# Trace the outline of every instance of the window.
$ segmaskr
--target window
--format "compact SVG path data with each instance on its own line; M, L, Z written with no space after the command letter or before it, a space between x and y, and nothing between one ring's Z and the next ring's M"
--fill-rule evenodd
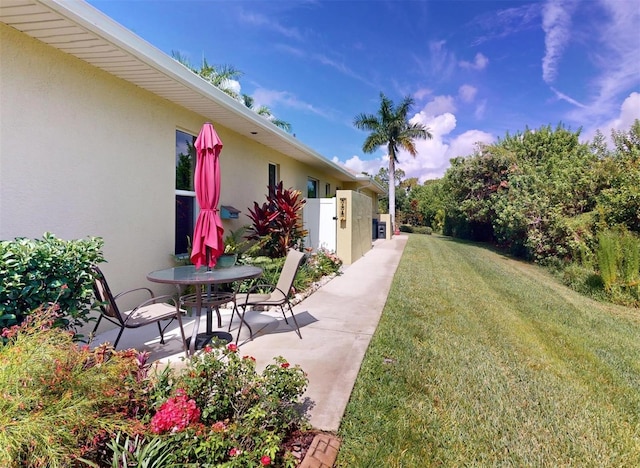
M187 254L189 250L190 239L192 238L197 212L197 205L193 182L196 158L194 145L196 137L176 129L176 173L175 192L176 196L175 241L174 252L176 255Z
M268 187L275 187L279 182L279 165L278 165L274 163L269 163L268 172Z
M319 181L315 179L311 178L308 178L307 187L307 198L318 198L319 196L318 189Z
M331 195L331 187L329 183L326 183L325 186L325 197L330 197Z

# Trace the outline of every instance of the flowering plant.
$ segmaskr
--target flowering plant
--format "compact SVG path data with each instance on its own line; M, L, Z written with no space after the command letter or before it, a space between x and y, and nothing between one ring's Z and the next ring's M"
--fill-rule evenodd
M188 398L182 389L178 389L175 396L169 399L164 403L153 417L151 421L151 431L157 434L160 434L168 431L173 432L181 431L191 424L198 422L200 416L200 412L194 400Z
M321 248L312 253L308 256L307 263L308 269L312 271L317 278L327 275L335 274L339 273L340 268L344 262L333 252L325 248Z
M275 363L267 366L261 375L255 371L255 359L250 356L240 356L236 344L224 346L206 346L201 353L188 359L184 370L178 373L167 367L161 374L153 391L157 409L150 422L150 431L161 436L167 441L163 460L181 466L195 463L199 466L223 464L230 467L294 466L293 456L280 451L281 444L287 433L304 426L306 419L297 408L296 402L305 389L308 382L306 375L299 366L293 366L281 357L275 358Z

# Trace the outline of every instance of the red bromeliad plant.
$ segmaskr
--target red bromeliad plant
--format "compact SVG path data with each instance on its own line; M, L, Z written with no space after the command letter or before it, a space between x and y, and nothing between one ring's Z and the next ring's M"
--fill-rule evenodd
M282 181L275 186L270 187L266 202L261 206L254 202L254 208L249 210L249 217L253 224L249 229L249 239L263 241L268 255L275 258L286 256L287 250L294 246L306 236L307 232L302 225L301 212L306 202L299 190L283 189Z

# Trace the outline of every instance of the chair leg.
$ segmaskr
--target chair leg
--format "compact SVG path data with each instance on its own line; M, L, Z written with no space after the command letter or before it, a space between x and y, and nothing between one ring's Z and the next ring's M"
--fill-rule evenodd
M234 301L234 306L232 310L232 316L231 316L228 328L229 333L231 330L231 328L234 316L236 312L236 305ZM239 316L239 313L238 314Z
M240 319L240 323L237 334L235 344L237 345L242 327L243 323L246 324L249 330L250 334L250 339L253 339L253 334L252 329L248 323L245 320L246 307L242 307L242 311L241 313L238 309L238 315Z
M301 332L296 318L294 313L293 312L292 307L290 302L287 302L289 309L290 313L292 317L296 327L297 333L300 339L302 339ZM288 323L286 320L286 316L285 314L285 319L286 323ZM284 309L283 311L283 316L284 314ZM283 307L282 305L281 308Z
M182 339L183 345L183 349L187 358L189 357L188 353L188 349L186 340L186 336L185 336L182 322L181 317L181 313L179 310L178 313L176 317L178 322Z
M100 314L95 326L91 333L91 338L92 340L94 336L95 337L96 332L101 322L103 316L104 315Z
M164 336L162 327L161 326L160 321L158 321L157 323L156 321L159 330L160 338L160 344L165 344L164 340Z
M114 343L113 344L113 349L115 350L117 347L119 341L121 337L125 327L121 327L117 337Z

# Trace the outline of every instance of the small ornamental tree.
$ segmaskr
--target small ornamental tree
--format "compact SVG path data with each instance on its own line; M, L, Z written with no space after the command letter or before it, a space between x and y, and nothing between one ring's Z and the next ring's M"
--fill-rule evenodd
M266 202L261 206L255 201L253 209L249 208L249 217L252 222L249 231L248 239L262 242L268 256L275 258L285 257L289 249L298 245L307 234L302 225L301 212L306 202L299 190L284 189L281 181L275 186L270 186Z

